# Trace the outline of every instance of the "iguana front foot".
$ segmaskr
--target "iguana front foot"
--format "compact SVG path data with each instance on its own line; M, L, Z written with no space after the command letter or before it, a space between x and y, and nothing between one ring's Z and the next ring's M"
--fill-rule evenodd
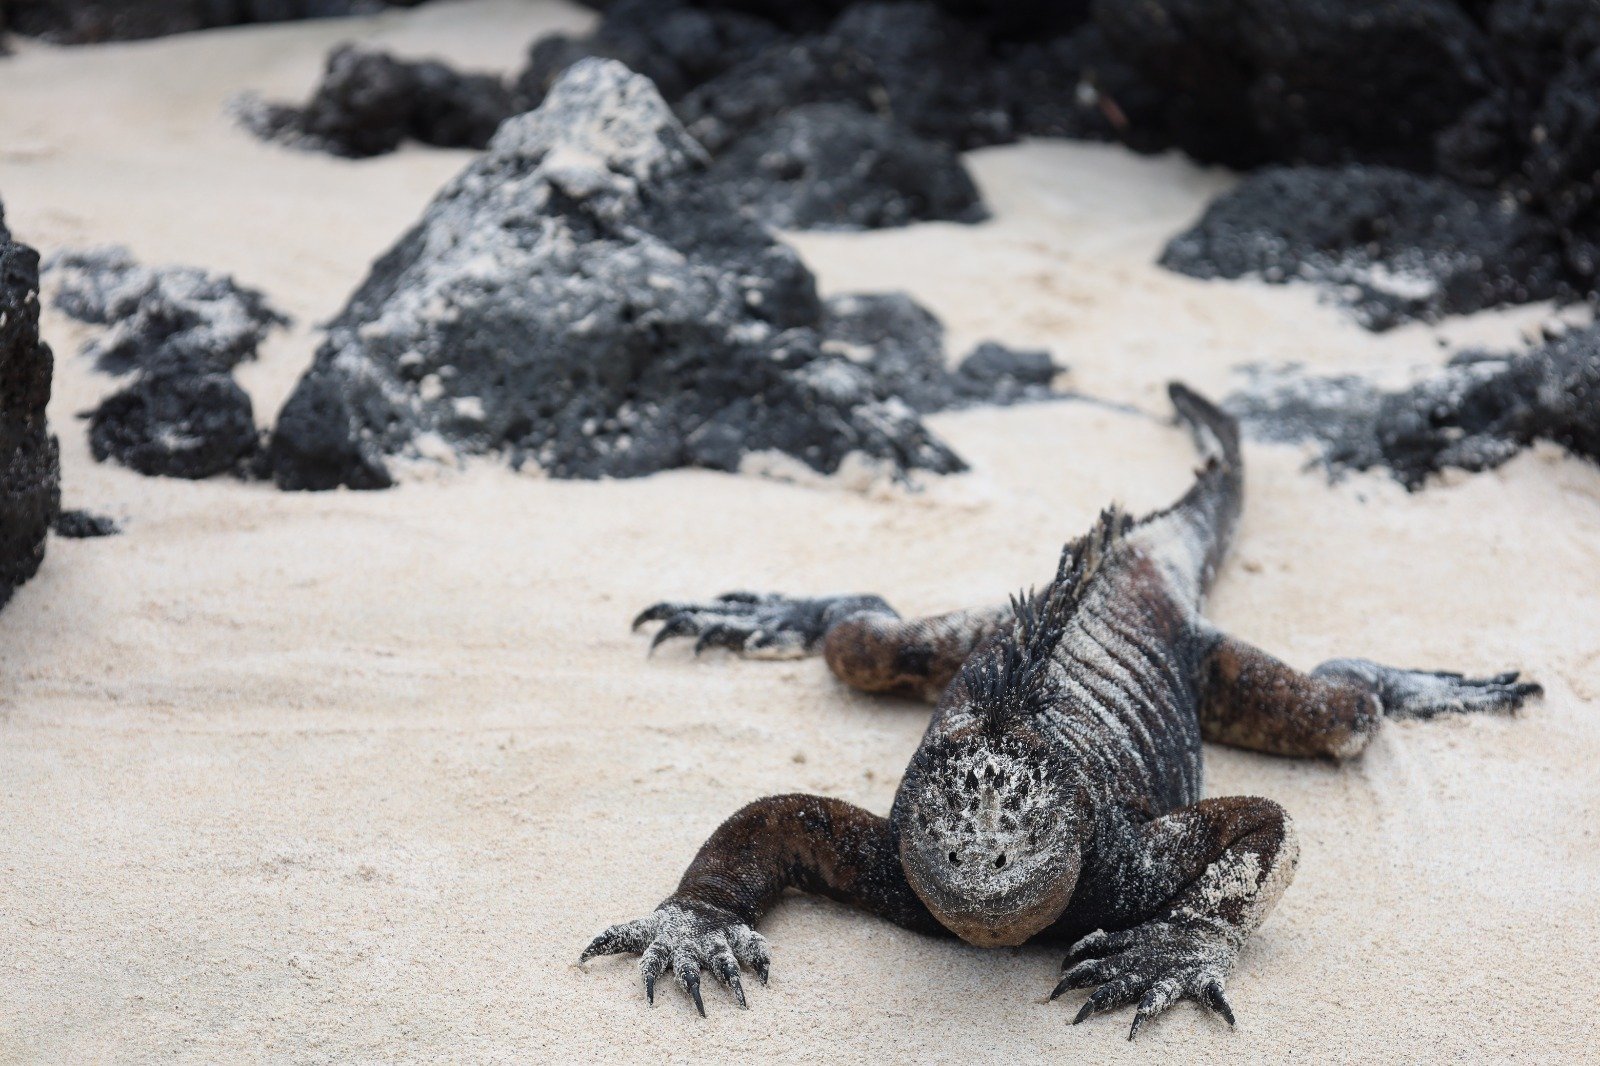
M751 968L765 985L770 972L770 957L766 940L729 911L696 901L667 899L648 917L612 926L596 936L580 955L579 965L599 956L626 953L642 954L640 969L649 1003L653 1006L657 978L670 969L686 993L690 995L702 1018L706 1015L701 990L701 970L706 969L730 989L741 1008L748 1007L740 976L741 965Z
M1125 931L1110 933L1095 931L1073 946L1063 965L1065 972L1049 998L1055 999L1068 990L1097 986L1072 1021L1075 1026L1091 1016L1139 1003L1128 1038L1134 1039L1146 1021L1186 998L1198 1001L1233 1026L1235 1018L1222 989L1237 956L1237 945L1214 924L1203 919L1185 919L1174 917L1148 921Z
M708 602L662 602L645 609L632 622L635 630L650 622L663 622L651 642L651 651L673 637L696 637L694 648L696 655L709 647L721 647L747 658L781 659L802 657L817 652L830 626L857 612L892 612L886 603L877 596L840 596L809 598L793 598L781 595L731 591Z
M1340 659L1324 663L1312 672L1313 677L1347 678L1364 683L1375 691L1387 717L1425 719L1448 713L1512 712L1530 698L1541 695L1543 690L1538 684L1518 682L1519 672L1512 671L1486 678L1471 678L1452 672L1397 669L1362 659Z

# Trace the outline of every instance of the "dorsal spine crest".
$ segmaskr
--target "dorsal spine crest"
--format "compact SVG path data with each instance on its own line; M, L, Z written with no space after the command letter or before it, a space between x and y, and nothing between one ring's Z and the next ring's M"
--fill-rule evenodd
M1050 664L1068 623L1105 563L1133 523L1130 517L1115 505L1102 511L1095 525L1086 535L1064 546L1056 575L1042 595L1029 588L1011 597L1012 618L1009 632L996 641L991 654L973 657L963 668L962 676L967 692L985 710L984 725L999 729L1044 703L1052 685Z

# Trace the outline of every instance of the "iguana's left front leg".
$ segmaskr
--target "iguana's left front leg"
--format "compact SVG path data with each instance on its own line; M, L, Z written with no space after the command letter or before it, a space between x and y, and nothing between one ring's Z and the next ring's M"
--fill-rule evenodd
M1131 825L1114 855L1085 870L1085 883L1068 911L1080 920L1094 920L1103 926L1080 940L1069 952L1052 999L1071 989L1098 986L1080 1008L1073 1024L1099 1013L1138 1003L1128 1039L1133 1039L1145 1022L1184 998L1196 999L1232 1024L1234 1019L1223 990L1245 939L1263 922L1292 879L1299 853L1293 826L1285 810L1267 799L1229 797L1203 801L1140 825Z
M700 849L674 893L645 918L607 928L584 949L579 963L597 956L630 952L643 955L640 967L648 999L653 1005L656 980L670 969L704 1016L699 976L705 968L731 989L741 1007L746 1005L739 966L750 966L765 983L770 962L765 941L753 928L788 887L837 899L916 931L935 932L941 928L906 882L889 820L835 799L804 795L784 795L754 801L725 821Z

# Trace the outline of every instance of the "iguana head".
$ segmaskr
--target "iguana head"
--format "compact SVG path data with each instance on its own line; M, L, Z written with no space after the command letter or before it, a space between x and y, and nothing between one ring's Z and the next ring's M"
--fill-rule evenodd
M1012 599L1012 618L989 645L972 654L945 692L933 724L907 771L895 803L902 865L913 889L942 923L971 943L987 946L1018 945L1056 920L1069 902L1077 881L1089 818L1087 805L1057 747L1039 733L1039 724L1062 699L1061 668L1053 656L1079 605L1130 523L1117 509L1109 509L1089 534L1065 546L1054 581L1040 593L1023 593Z
M1015 737L998 738L981 732L965 737L938 738L924 745L906 778L896 802L901 864L913 889L940 922L968 942L984 947L1020 944L1055 921L1069 902L1078 879L1084 820L1074 789Z

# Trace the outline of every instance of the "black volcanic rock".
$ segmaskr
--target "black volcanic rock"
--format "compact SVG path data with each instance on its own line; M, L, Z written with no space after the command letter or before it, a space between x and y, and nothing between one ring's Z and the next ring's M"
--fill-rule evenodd
M409 62L344 46L331 54L322 81L304 108L244 99L234 105L242 125L261 138L353 158L390 152L408 139L441 146L485 147L501 120L539 104L553 80L582 58L612 58L649 77L718 163L710 177L762 222L783 228L875 228L925 220L975 220L984 216L977 189L944 136L966 137L949 123L973 110L948 87L965 81L944 76L977 57L960 25L919 4L871 4L845 14L835 35L792 41L770 23L733 12L700 10L683 4L631 2L612 6L597 32L584 40L555 35L537 41L513 93L492 76L461 74L438 62ZM928 130L914 130L902 113Z
M680 0L620 0L607 6L602 22L593 34L581 39L557 33L534 42L527 66L516 82L519 110L532 110L567 69L583 58L613 59L650 79L667 102L676 104L686 93L762 50L785 40L786 34L772 21L739 11L702 7Z
M408 139L440 147L484 148L501 122L516 111L511 90L495 75L459 72L435 60L406 61L383 52L343 46L329 54L322 80L304 107L267 103L247 95L232 106L240 123L261 139L355 159L391 152Z
M839 352L868 367L881 386L921 414L985 404L1009 404L1053 398L1052 381L1065 370L1044 351L1017 351L989 341L979 345L951 372L946 365L944 328L937 318L904 293L839 295L826 301L821 328L829 350Z
M961 470L963 463L923 426L912 404L895 392L906 356L829 333L838 305L824 305L797 255L743 216L705 177L706 157L648 81L613 62L590 59L568 70L537 111L507 121L482 157L442 190L419 223L385 255L329 328L327 340L284 408L270 445L272 474L283 488L382 487L393 483L395 462L495 453L560 477L635 476L686 465L735 470L752 453L783 452L823 473L856 452L893 470ZM924 330L916 358L942 368L942 348Z
M989 66L993 58L983 34L926 2L899 0L892 2L869 2L852 5L830 26L827 35L862 54L884 86L890 114L918 134L960 150L1015 140L1008 110L995 96Z
M762 126L796 109L816 104L838 104L886 117L890 114L887 92L873 65L861 52L833 37L813 37L766 48L696 87L675 103L673 108L692 136L714 156Z
M1090 0L935 0L927 6L938 8L969 23L976 32L1009 37L1048 36L1073 27L1086 18ZM851 0L701 0L700 6L709 10L729 10L760 16L795 32L815 31L825 27L840 14L855 5ZM606 8L612 5L599 3L593 6Z
M1600 462L1600 328L1590 326L1518 355L1466 354L1411 388L1387 392L1356 376L1317 377L1292 369L1259 374L1249 387L1227 399L1225 406L1240 419L1247 433L1260 439L1316 442L1328 471L1385 469L1410 490L1421 489L1430 475L1449 467L1479 472L1500 465L1537 440L1550 440L1591 461Z
M113 460L144 475L199 479L230 471L245 473L245 466L260 444L250 399L227 372L210 370L178 357L147 367L125 387L105 398L89 416L89 439L92 453L97 461Z
M1105 61L1091 77L1118 105L1137 141L1148 147L1175 146L1201 160L1248 168L1268 162L1342 163L1359 161L1431 170L1434 137L1488 91L1484 32L1452 0L1095 0L1093 18L1106 43Z
M82 44L156 37L234 25L368 14L393 6L414 6L423 0L9 0L5 10L0 12L0 27L25 35L42 37L58 44Z
M917 137L895 121L842 104L815 104L791 110L734 143L712 164L705 179L766 224L786 229L878 229L927 220L978 221L987 216L974 183L952 150Z
M239 284L234 278L183 265L152 268L139 265L125 247L109 247L54 255L45 263L45 275L51 286L53 305L76 320L107 327L104 333L84 344L83 354L94 359L98 369L115 375L141 369L159 360L181 359L215 371L228 371L241 362L255 358L260 345L271 330L288 324L288 318L273 308L260 291Z
M150 268L139 265L125 248L111 248L55 255L47 266L56 306L74 319L107 326L105 333L87 342L83 351L103 371L134 376L89 414L90 451L100 461L113 460L147 475L197 479L228 471L242 472L260 447L251 401L230 375L237 363L254 359L268 332L288 322L259 291L240 285L232 277L185 266Z
M122 532L115 520L107 516L95 514L85 509L62 510L57 516L52 527L53 532L58 536L69 539L90 539L116 535Z
M13 240L0 211L0 607L9 600L16 587L35 575L43 559L47 533L60 507L60 479L57 441L49 433L45 412L51 393L53 361L51 350L39 337L38 254L31 248Z
M1498 194L1385 167L1352 166L1335 168L1300 167L1260 169L1213 202L1195 226L1170 241L1160 261L1167 268L1199 278L1257 277L1274 284L1299 280L1321 283L1369 329L1386 329L1410 319L1430 319L1498 306L1573 295L1563 263L1563 246L1555 225Z

